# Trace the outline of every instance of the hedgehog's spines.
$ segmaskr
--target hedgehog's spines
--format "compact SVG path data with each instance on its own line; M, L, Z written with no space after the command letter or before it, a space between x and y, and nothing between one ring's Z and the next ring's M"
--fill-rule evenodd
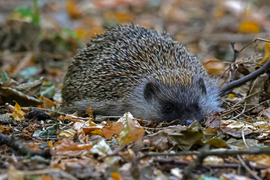
M193 56L188 53L184 46L177 42L172 40L167 33L163 32L159 34L155 31L147 29L131 23L131 25L121 25L111 28L107 28L106 32L98 35L89 42L86 47L78 51L69 68L65 78L62 92L63 102L63 107L69 108L75 106L84 109L91 105L98 113L113 114L122 113L129 111L128 106L136 114L142 114L142 116L152 116L147 119L157 117L151 111L158 113L158 106L158 102L162 102L176 96L173 102L178 104L184 102L194 102L200 100L202 104L205 104L205 111L212 109L217 105L216 85L214 80L210 79L205 70L198 60ZM152 102L146 106L148 102L143 102L143 94L145 85L153 80L157 81L156 86L162 90L154 94L159 100ZM213 94L213 98L207 98L199 96L203 91L201 84L193 81L194 77L202 77L206 88L207 93ZM187 93L196 93L197 97ZM115 109L113 113L110 108ZM202 90L195 90L200 87Z

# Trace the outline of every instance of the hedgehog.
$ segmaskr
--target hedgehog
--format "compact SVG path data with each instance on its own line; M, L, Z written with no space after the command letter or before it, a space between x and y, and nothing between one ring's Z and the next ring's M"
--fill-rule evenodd
M92 38L85 48L79 50L69 66L64 81L62 91L62 104L60 110L67 113L78 112L85 112L90 105L96 115L113 116L120 116L127 112L131 112L134 117L161 122L171 122L178 119L181 125L188 125L195 121L202 122L203 118L209 113L220 108L219 107L217 80L210 78L205 69L197 58L189 53L183 45L178 42L173 40L167 32L162 33L133 24L127 25L119 25L116 27L107 28L105 33L96 35L96 37Z

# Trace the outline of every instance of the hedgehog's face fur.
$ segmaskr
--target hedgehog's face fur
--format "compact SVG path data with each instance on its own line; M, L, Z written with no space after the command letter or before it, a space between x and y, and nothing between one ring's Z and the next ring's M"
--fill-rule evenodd
M217 92L214 90L216 89L213 83L209 82L205 82L201 77L197 76L191 77L192 84L185 83L185 85L177 84L170 84L168 87L168 83L164 84L161 80L153 79L146 79L142 87L142 91L141 98L137 97L137 104L132 113L137 117L151 120L155 120L159 122L163 121L170 122L177 119L180 120L180 124L184 125L188 125L196 120L201 122L206 115L214 110L216 110L219 104L217 100Z

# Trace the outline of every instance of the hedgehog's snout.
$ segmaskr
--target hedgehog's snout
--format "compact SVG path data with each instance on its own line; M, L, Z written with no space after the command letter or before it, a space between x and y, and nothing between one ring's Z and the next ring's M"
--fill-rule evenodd
M193 120L185 120L183 124L184 125L188 126L189 125L195 121Z

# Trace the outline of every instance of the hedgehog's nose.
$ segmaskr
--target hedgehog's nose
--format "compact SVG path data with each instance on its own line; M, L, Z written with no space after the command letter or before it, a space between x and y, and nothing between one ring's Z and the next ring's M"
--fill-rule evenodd
M183 125L187 125L186 126L191 124L194 120L186 120Z

